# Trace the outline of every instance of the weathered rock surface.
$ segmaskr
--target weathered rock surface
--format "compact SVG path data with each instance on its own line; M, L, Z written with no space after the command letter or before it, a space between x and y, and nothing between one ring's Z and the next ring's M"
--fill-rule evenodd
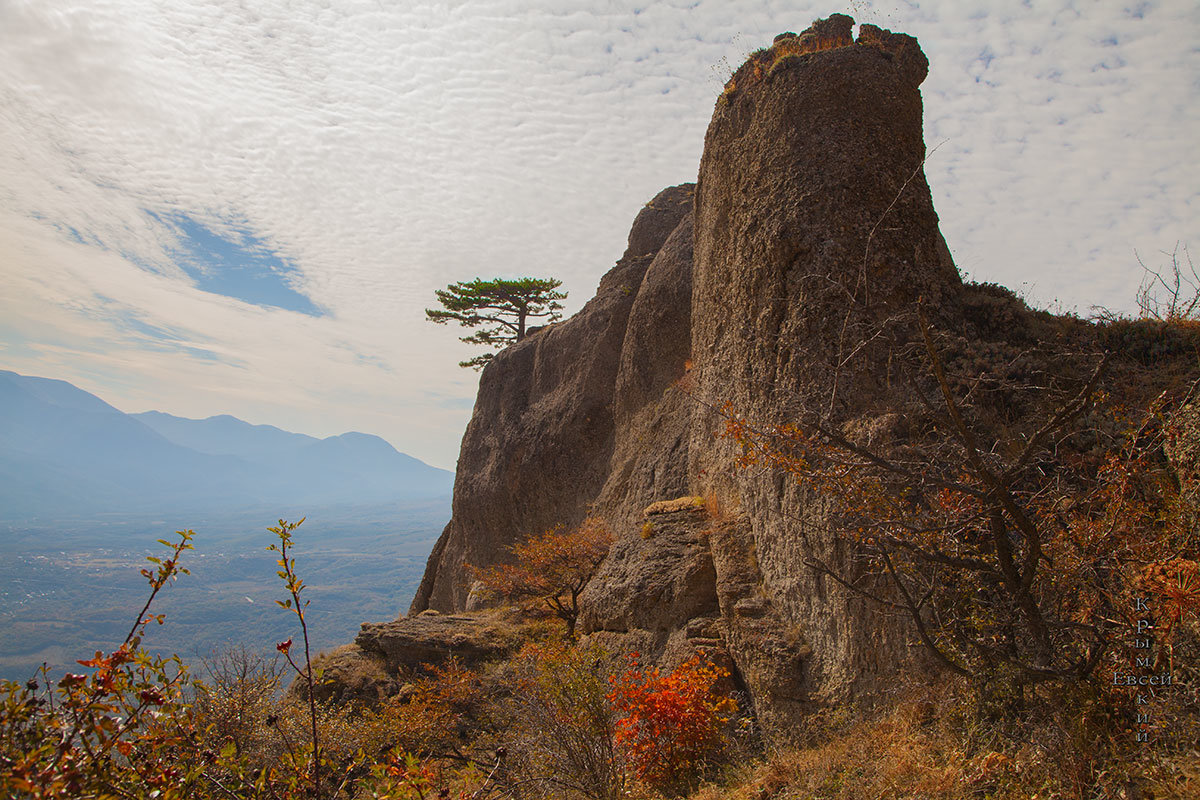
M336 703L369 706L397 693L400 687L395 668L390 669L382 654L365 652L355 644L350 644L338 648L326 656L319 656L313 661L314 671L319 670L319 676L314 686L314 694L319 702L332 701ZM307 701L307 683L303 678L296 678L287 689L290 696L301 701Z
M687 452L690 440L691 403L685 394L672 388L686 373L691 344L692 219L690 190L688 211L647 268L632 307L625 334L613 393L614 445L607 467L607 478L595 502L615 530L641 527L641 509L653 501L675 498L688 493Z
M452 519L440 536L411 609L462 610L466 604L471 581L465 565L485 566L507 558L507 548L520 539L560 524L578 524L610 475L609 460L615 446L614 394L629 317L648 271L664 243L691 213L691 184L663 190L640 212L632 228L624 256L601 280L596 296L569 320L543 328L498 354L483 372L472 418L464 435L455 482ZM655 363L646 367L636 385L653 385L666 368ZM682 259L689 251L687 239L676 238L670 251ZM677 358L680 348L663 346L663 358ZM671 461L681 482L685 465ZM671 280L680 269L666 269L662 279ZM682 358L673 367L682 374Z
M919 299L959 375L978 375L977 364L1019 383L1031 372L1063 369L1054 359L1029 354L1044 340L1094 342L1106 335L1079 320L1047 322L999 287L963 285L942 239L923 171L921 83L929 66L914 38L863 25L855 42L851 18L836 14L800 34L785 34L737 70L713 113L696 184L665 189L638 215L624 257L602 279L596 296L572 319L546 327L497 355L482 374L475 410L462 444L451 519L433 552L410 614L472 608L470 565L484 566L506 560L512 543L558 524L575 525L589 515L603 518L617 540L580 599L579 631L605 647L640 651L670 666L699 651L730 667L734 684L746 690L768 737L787 740L803 716L831 703L880 693L920 656L904 620L874 608L811 565L817 561L850 580L862 577L856 549L831 526L828 503L775 472L736 469L738 445L720 437L724 402L757 424L784 423L814 412L854 442L886 452L915 436L939 436L912 389L894 379L891 360L916 338L913 311ZM358 644L399 664L445 656L445 647L429 647L405 625L441 625L472 640L478 621L412 616L391 625L365 627ZM653 503L703 496L703 509L686 500L645 513ZM1024 418L1025 409L1008 405L1008 420ZM979 425L996 423L981 402Z
M426 612L384 623L364 623L354 643L362 653L383 663L386 671L394 675L399 668L415 668L439 664L453 657L463 664L468 666L512 653L519 640L505 633L506 628L500 615L496 613L445 615L432 612Z
M714 438L717 420L709 408L727 401L758 420L787 420L801 404L819 399L870 436L891 436L896 418L888 388L870 368L837 373L839 333L856 330L918 297L955 315L962 285L940 234L924 176L920 85L928 65L915 40L864 25L855 44L850 18L837 15L798 35L786 35L738 69L713 113L695 192L689 185L665 190L635 220L626 254L602 280L596 296L571 320L545 328L499 354L485 370L459 460L452 519L439 541L411 610L465 608L472 580L466 566L502 562L514 541L560 523L574 525L590 513L603 517L618 537L610 555L581 598L580 630L596 640L680 659L700 648L728 659L768 730L782 731L818 704L879 687L909 655L904 632L804 565L808 557L847 567L852 553L821 527L821 507L776 476L734 471L734 445ZM687 495L706 495L721 512L684 509L657 516L643 539L646 506Z
M902 408L906 393L888 384L885 349L863 348L845 369L849 341L920 298L944 315L955 315L962 284L942 240L923 171L922 103L918 89L928 65L915 40L869 28L850 44L850 18L834 17L799 35L797 44L786 38L740 67L718 106L708 130L697 184L691 356L698 404L691 428L688 469L697 493L714 496L720 505L736 510L713 544L727 645L754 696L756 708L767 729L789 730L813 705L871 693L885 684L910 657L907 631L898 620L885 618L805 563L814 558L845 574L854 575L853 549L829 529L821 502L774 473L729 469L738 454L737 444L715 438L723 421L705 408L727 402L757 424L795 419L800 411L820 409L830 425L879 419Z
M355 642L314 658L313 666L319 673L314 689L318 701L370 706L405 691L404 680L452 659L467 667L513 655L528 637L528 628L520 615L501 610L488 610L474 613L445 615L430 611L384 623L364 623ZM307 683L298 677L287 689L288 695L307 702Z
M654 515L646 519L638 535L622 537L616 541L606 560L580 599L581 614L579 623L582 630L620 632L639 629L655 633L665 633L679 628L682 621L717 613L716 576L707 537L709 522L704 509L693 507L671 513Z

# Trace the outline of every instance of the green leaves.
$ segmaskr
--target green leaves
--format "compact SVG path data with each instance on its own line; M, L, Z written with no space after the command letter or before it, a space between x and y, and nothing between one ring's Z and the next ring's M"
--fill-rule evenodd
M313 796L320 795L320 776L321 764L313 670L311 662L307 625L303 609L308 606L308 601L301 602L300 594L306 586L295 572L295 559L288 556L292 545L292 532L302 524L306 518L302 518L293 524L280 519L277 526L267 528L279 538L279 543L270 545L267 549L280 555L276 562L282 569L275 574L284 582L290 598L275 601L281 608L290 609L296 614L300 623L304 646L304 669L300 667L290 653L292 638L276 645L276 649L284 655L289 665L307 684L313 747L311 770Z
M439 324L455 321L467 328L491 325L467 337L461 337L461 341L472 344L480 344L500 349L525 337L527 320L545 318L548 323L561 319L562 305L556 301L566 298L566 293L555 291L562 283L556 279L523 278L512 280L497 278L490 280L478 278L473 281L450 284L445 290L435 290L435 295L444 309L426 309L427 320ZM494 354L486 353L462 362L460 366L480 369L490 361Z

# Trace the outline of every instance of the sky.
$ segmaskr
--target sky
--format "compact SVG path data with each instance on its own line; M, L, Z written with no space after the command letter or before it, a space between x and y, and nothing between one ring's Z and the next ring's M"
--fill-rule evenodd
M70 381L128 412L154 409L192 418L224 413L320 437L363 430L432 465L453 469L479 376L456 365L480 351L457 340L468 331L425 321L436 288L477 277L553 276L563 280L568 314L579 309L623 251L630 224L643 204L665 187L695 180L707 125L723 83L748 53L835 11L918 38L932 65L923 93L928 180L950 250L966 278L1005 284L1039 307L1089 314L1095 305L1130 313L1143 268L1170 263L1164 252L1200 243L1200 5L1191 0L817 3L767 0L392 2L388 0L0 0L0 369Z

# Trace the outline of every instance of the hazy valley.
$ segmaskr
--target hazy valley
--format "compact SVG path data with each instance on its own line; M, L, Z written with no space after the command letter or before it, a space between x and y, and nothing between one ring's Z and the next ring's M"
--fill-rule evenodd
M0 678L25 679L44 661L61 672L83 654L114 648L124 637L148 591L140 572L148 555L164 555L156 541L184 528L196 531L195 550L185 554L184 566L192 571L167 590L156 607L167 623L153 628L147 647L191 660L229 642L266 650L292 633L293 619L272 602L282 596L267 529L280 519L308 519L297 532L297 568L311 588L311 625L316 648L331 647L352 639L363 620L392 617L412 599L433 541L449 516L451 475L398 452L380 438L358 433L319 439L223 416L194 421L156 412L127 415L69 383L0 372L0 465L5 477L0 494Z

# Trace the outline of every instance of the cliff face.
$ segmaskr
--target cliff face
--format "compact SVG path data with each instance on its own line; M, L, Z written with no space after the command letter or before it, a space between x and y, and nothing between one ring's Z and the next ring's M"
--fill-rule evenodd
M962 285L941 236L923 172L922 104L918 89L928 65L915 40L863 25L857 44L850 40L852 20L836 15L797 37L778 37L773 48L739 68L708 129L699 175L695 215L692 351L696 398L714 407L726 402L756 423L792 421L803 412L819 411L828 426L882 425L903 404L903 392L888 383L887 351L872 349L867 332L919 299L953 317ZM773 473L729 469L739 453L733 443L715 438L722 421L700 404L692 419L689 464L695 491L739 512L712 542L728 648L755 691L757 711L768 727L785 728L814 705L876 690L909 658L908 630L804 564L814 558L845 574L854 575L854 553L825 526L822 503ZM796 641L762 649L771 631L790 631ZM754 614L742 613L736 605L748 594L756 598Z
M572 319L536 332L498 355L485 370L459 459L452 518L435 549L412 609L462 610L472 583L465 565L495 564L515 541L559 523L578 524L588 513L606 519L618 541L583 596L580 629L596 639L674 660L701 649L730 664L769 733L787 731L800 716L821 704L880 687L912 656L903 629L803 564L811 557L853 573L853 553L822 526L822 505L776 475L736 470L734 445L716 437L721 421L712 409L726 401L755 420L783 422L818 404L832 422L884 431L898 397L871 347L859 348L849 369L847 341L919 296L943 319L960 315L962 285L941 237L923 173L921 84L928 65L915 40L864 25L854 43L851 18L835 14L798 36L786 34L741 67L718 102L707 135L697 184L664 190L637 216L625 256L602 280L596 296ZM686 495L707 497L707 511L691 506L644 516L650 504Z
M624 256L601 280L596 296L569 320L531 332L525 339L499 353L483 371L475 407L463 439L455 481L452 518L436 544L411 609L460 610L466 606L471 580L464 565L486 566L504 558L508 547L531 532L540 532L559 524L579 524L609 478L611 457L617 446L615 427L663 381L664 369L682 371L680 352L685 352L690 269L690 218L693 188L690 184L664 190L643 208L632 227ZM656 325L669 317L684 326L684 340L673 342ZM640 331L633 336L644 346L627 353L627 331ZM673 284L643 293L649 274L662 275L650 282ZM686 462L670 461L682 487ZM653 354L658 347L677 362L664 365Z

